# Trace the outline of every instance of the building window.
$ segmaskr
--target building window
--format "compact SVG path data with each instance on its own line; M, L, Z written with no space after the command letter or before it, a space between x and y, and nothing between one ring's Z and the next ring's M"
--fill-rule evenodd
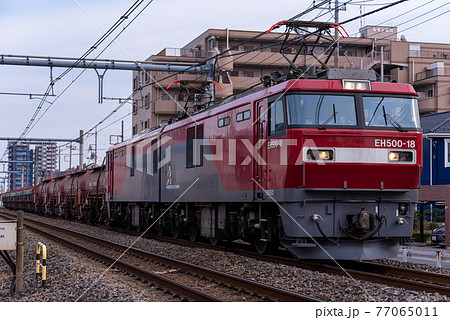
M213 49L213 48L217 47L217 43L215 37L213 37L209 39L209 49Z
M144 99L144 106L147 110L149 107L149 94L145 96Z
M169 101L170 100L169 95L165 94L163 94L161 98L161 100L165 101Z
M434 95L433 94L433 90L431 89L429 90L427 90L427 97L433 97Z
M137 103L135 100L133 103L133 114L137 114Z
M410 57L420 57L420 55L421 45L419 44L410 44Z
M254 46L245 46L243 47L244 51L249 51L254 50Z
M444 139L445 149L445 153L444 166L447 167L445 168L450 167L450 139Z
M246 77L254 77L254 72L252 71L243 71L243 76Z

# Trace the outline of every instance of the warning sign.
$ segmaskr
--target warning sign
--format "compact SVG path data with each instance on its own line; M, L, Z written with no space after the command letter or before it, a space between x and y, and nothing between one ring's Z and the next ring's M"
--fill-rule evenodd
M0 221L0 250L16 250L16 232L17 222L15 221Z

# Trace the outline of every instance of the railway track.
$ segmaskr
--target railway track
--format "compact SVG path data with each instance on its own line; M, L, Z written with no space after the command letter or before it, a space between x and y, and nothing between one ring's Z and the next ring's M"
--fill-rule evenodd
M205 243L191 242L187 240L154 235L149 235L150 238L175 244L193 247L198 247L229 252L261 261L269 262L287 265L320 272L336 275L346 276L350 275L354 279L367 281L420 292L438 293L450 297L450 275L436 273L404 268L383 265L366 262L350 261L337 261L344 269L344 270L331 261L327 262L321 261L301 261L288 257L288 252L281 251L276 255L262 255L250 250L251 246L241 245L239 249L228 246L213 246ZM142 235L139 232L121 229L120 231L133 235Z
M215 246L205 243L191 242L187 240L155 235L149 235L150 238L175 244L194 247L198 247L229 252L262 261L282 264L335 275L347 276L349 275L355 279L367 281L415 291L423 291L431 293L437 293L450 297L450 275L398 267L382 265L368 262L350 261L341 260L337 261L341 267L337 266L335 261L304 261L291 258L289 252L280 250L276 255L261 255L253 251L252 246L242 244L239 249L227 245L221 246ZM129 234L137 234L139 233L127 230L120 230Z
M165 292L183 300L196 301L306 301L320 302L320 300L253 281L167 257L139 249L133 248L117 243L31 219L25 218L24 224L28 229L41 234L75 250L115 267L143 281L153 284L158 288L163 288ZM12 219L14 215L0 211L0 215ZM120 254L119 258L114 257ZM189 285L184 284L187 281Z
M337 266L335 261L304 261L291 258L289 252L280 250L276 255L261 255L253 251L253 246L241 244L239 249L227 245L221 246L215 246L205 243L191 242L187 240L155 235L149 235L150 238L175 244L224 251L251 258L262 261L282 264L335 275L347 276L349 275L355 279L373 282L415 291L423 291L431 293L437 292L450 298L450 275L398 267L390 266L367 262L351 261L343 260L337 261L341 267ZM125 230L120 230L129 234L137 234L136 232Z

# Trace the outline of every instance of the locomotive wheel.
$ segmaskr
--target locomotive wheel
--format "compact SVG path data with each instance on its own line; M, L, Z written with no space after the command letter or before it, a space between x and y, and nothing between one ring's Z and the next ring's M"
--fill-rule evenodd
M161 220L158 220L156 224L155 223L155 228L158 235L158 236L162 236L164 232L163 224Z
M218 237L216 236L212 237L209 237L210 241L210 243L214 246L215 246L219 245L220 241Z
M174 226L172 229L172 236L174 239L178 239L181 235L181 229L178 224L178 226Z
M268 249L268 242L266 241L261 241L261 239L257 238L256 238L254 242L255 247L257 252L260 254L264 254Z
M263 254L276 251L278 249L279 245L280 244L276 241L262 241L262 240L258 238L256 239L255 239L254 243L256 250L259 254Z
M178 239L182 234L181 226L180 221L178 216L177 215L174 219L171 229L172 229L172 235L174 239Z
M189 238L191 242L196 242L198 239L198 228L196 224L195 223L191 223L189 226L188 233Z

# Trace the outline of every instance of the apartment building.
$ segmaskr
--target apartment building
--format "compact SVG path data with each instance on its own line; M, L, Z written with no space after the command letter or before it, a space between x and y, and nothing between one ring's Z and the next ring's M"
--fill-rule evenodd
M38 183L51 175L56 173L58 161L58 152L56 142L8 142L8 152L9 190L12 190L33 185L36 178Z
M52 142L50 143L42 143L35 146L36 168L38 181L42 180L51 175L57 171L58 157L58 151L56 142Z
M373 69L377 73L378 81L394 81L412 84L419 95L419 109L421 114L435 113L450 110L450 44L418 42L408 42L404 36L397 34L397 27L385 26L364 26L357 37L348 37L339 39L339 68L350 69ZM287 61L280 53L281 44L285 34L274 32L255 38L261 32L253 31L218 29L209 29L182 48L166 48L157 54L151 56L146 60L156 63L193 65L191 64L204 62L206 58L226 51L229 47L231 56L225 55L216 62L216 80L223 87L223 91L215 90L216 99L244 90L259 83L261 78L274 72L286 72L289 65ZM191 95L206 79L205 75L180 74L170 77L170 72L133 72L133 88L134 94L132 124L133 135L159 124L166 122L175 114L183 112L183 108L192 109L196 99ZM330 45L329 41L323 41L312 47L313 37L310 43L302 48L296 60L296 64L320 66L314 57L325 55ZM298 47L292 46L284 49L284 53L291 61L297 53ZM334 59L330 58L327 65L334 68ZM185 83L171 83L176 80L181 80ZM298 36L292 34L289 39ZM256 50L261 47L265 49Z
M8 179L8 189L12 190L30 186L33 185L33 150L30 150L29 145L25 144L9 142L8 145L8 170L9 174Z

